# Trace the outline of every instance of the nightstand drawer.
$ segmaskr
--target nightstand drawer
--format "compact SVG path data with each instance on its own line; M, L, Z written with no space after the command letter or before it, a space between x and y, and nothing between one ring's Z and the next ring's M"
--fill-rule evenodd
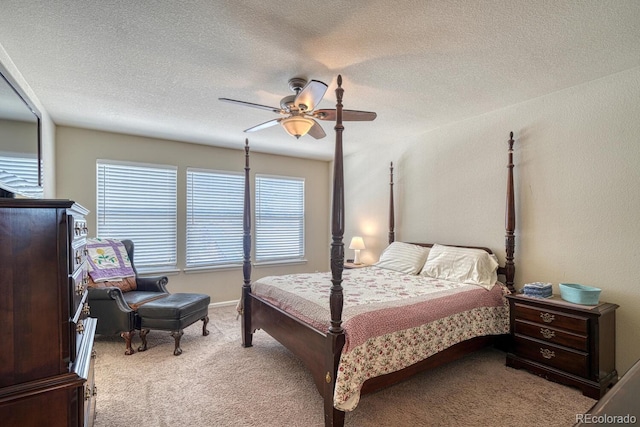
M583 377L588 377L588 354L586 353L563 348L549 343L531 339L521 336L515 336L514 343L514 353L519 356L532 360L545 365L549 366Z
M516 319L523 319L540 324L573 332L586 334L588 331L588 318L546 309L533 307L517 303L514 304L515 316Z
M519 335L523 335L572 348L586 352L588 351L588 336L573 333L537 323L528 322L517 318L514 323L514 332Z

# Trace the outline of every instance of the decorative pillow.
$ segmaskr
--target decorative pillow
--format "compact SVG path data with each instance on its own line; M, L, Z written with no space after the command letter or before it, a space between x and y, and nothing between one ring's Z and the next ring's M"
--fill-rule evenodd
M379 261L375 265L379 267L388 269L409 274L417 274L422 268L429 253L429 248L401 242L393 242L382 253Z
M87 242L89 269L89 273L94 282L111 281L120 281L122 278L136 276L125 248L120 240L111 239L89 238Z
M137 288L135 277L126 277L121 280L117 281L110 281L94 282L90 275L88 287L93 288L97 288L116 287L120 288L123 293L136 290Z
M481 249L465 248L454 247L435 244L431 249L425 264L420 274L429 277L461 283L479 285L487 289L491 289L497 280L497 274L498 262L487 252Z

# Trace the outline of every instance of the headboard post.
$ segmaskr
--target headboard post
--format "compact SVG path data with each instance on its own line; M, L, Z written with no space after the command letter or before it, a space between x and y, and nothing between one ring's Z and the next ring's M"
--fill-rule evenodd
M336 122L335 127L336 135L334 159L334 173L333 188L332 211L332 230L331 259L332 285L330 291L330 300L331 322L329 332L339 334L343 332L341 314L342 316L343 302L342 276L344 265L344 244L343 242L345 213L344 208L344 185L342 133L344 129L342 122L342 97L345 90L341 87L343 78L339 75L337 81L338 86L335 91L337 96L336 113Z
M512 292L515 291L514 285L515 267L514 261L515 241L514 233L516 224L515 215L514 184L514 176L513 171L514 167L513 160L513 144L514 146L513 132L510 132L508 155L508 162L507 195L505 219L506 236L505 240L506 258L505 267L506 285Z
M389 210L389 230L388 239L389 245L395 241L395 233L394 229L395 225L394 204L394 191L393 187L394 183L393 180L393 162L390 162L390 187Z
M248 138L245 141L245 179L244 198L243 221L243 273L244 281L242 289L242 330L243 332L242 343L244 347L249 347L252 345L251 322L251 316L249 295L251 292L251 260L250 256L251 246L251 208L250 185L249 148Z

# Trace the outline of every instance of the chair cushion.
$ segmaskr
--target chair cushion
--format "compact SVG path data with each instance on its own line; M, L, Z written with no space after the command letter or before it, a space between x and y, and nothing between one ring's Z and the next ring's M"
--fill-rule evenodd
M140 306L147 303L166 297L171 294L154 292L142 291L130 291L123 294L125 301L133 310L139 310Z
M116 281L110 281L94 282L93 278L89 275L89 280L88 287L93 288L98 288L115 287L120 288L123 293L132 291L136 290L137 286L135 277L126 277L120 280Z

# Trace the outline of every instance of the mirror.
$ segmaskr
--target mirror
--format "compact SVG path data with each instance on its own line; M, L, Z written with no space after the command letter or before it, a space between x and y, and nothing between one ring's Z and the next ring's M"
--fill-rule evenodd
M31 198L42 198L43 193L42 182L41 141L40 117L24 98L17 91L4 74L0 73L0 197L12 197L19 196Z

